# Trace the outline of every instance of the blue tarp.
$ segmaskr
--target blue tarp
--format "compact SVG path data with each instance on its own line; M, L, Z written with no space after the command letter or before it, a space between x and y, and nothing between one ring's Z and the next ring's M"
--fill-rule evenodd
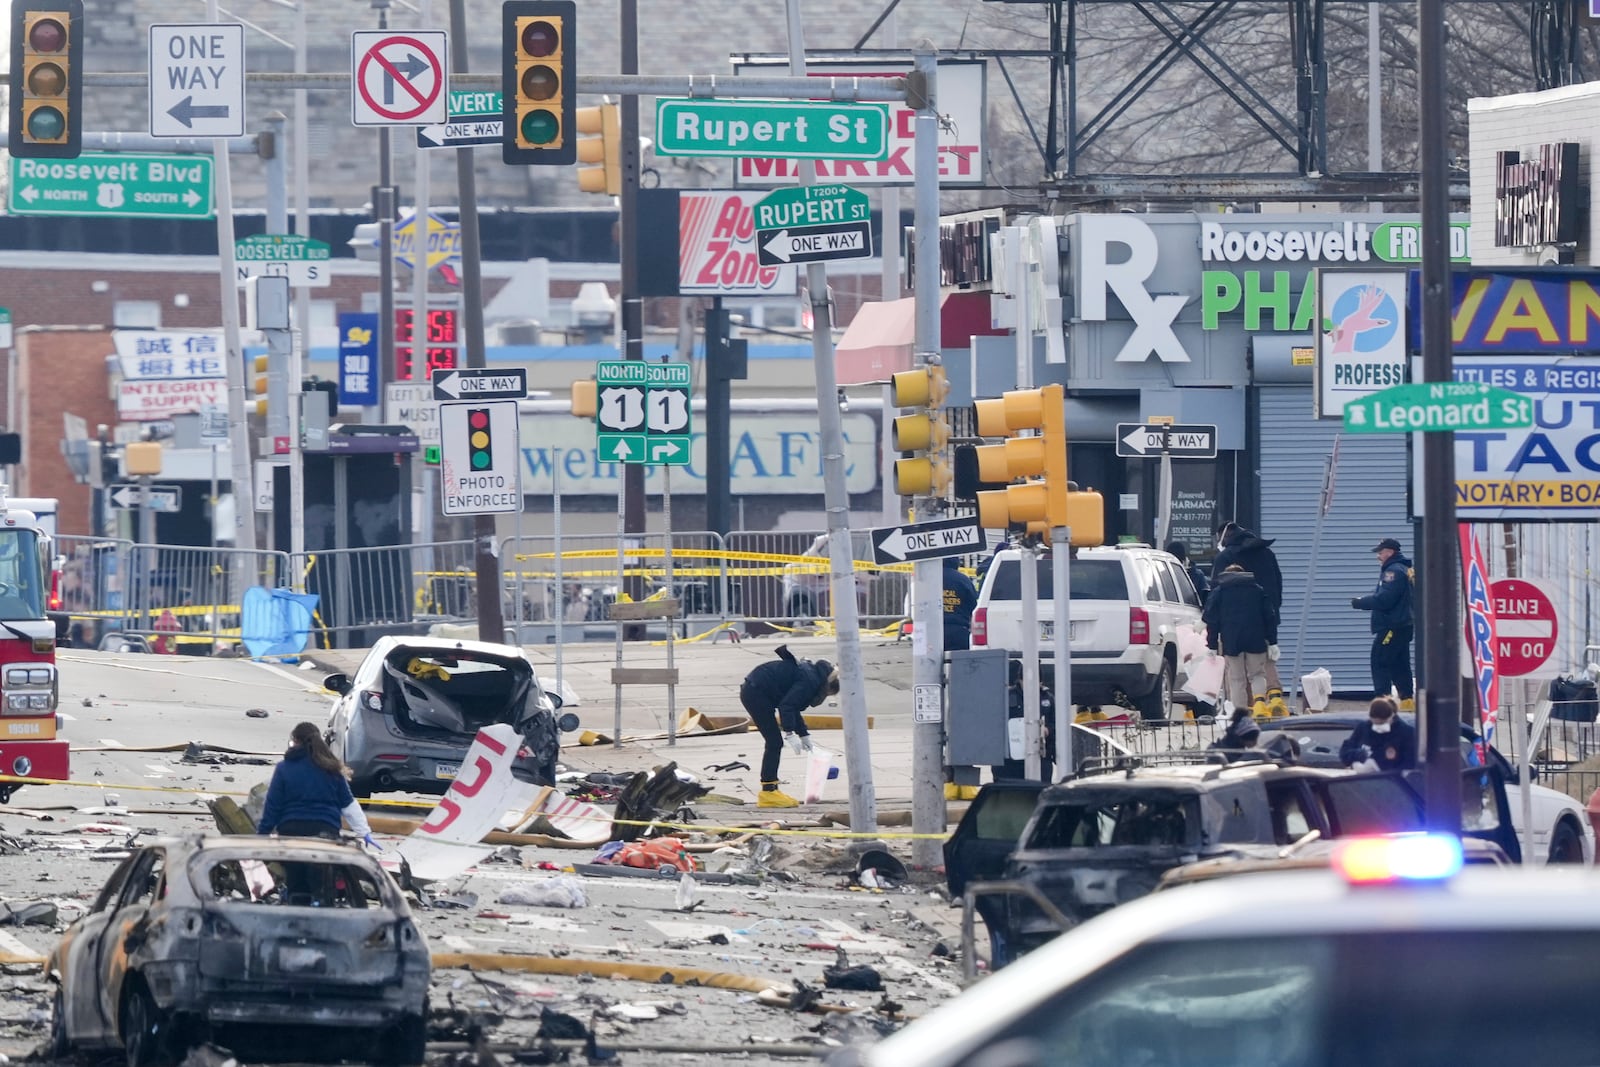
M243 598L241 640L252 657L258 659L269 656L296 655L304 650L313 624L313 616L319 601L318 595L295 593L289 590L256 586L247 590Z

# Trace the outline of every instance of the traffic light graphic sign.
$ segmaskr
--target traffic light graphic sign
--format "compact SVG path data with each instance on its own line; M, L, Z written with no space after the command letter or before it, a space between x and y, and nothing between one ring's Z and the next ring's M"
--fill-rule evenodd
M515 512L521 509L519 423L519 408L517 400L450 402L439 404L441 497L441 511L446 515L461 515Z
M490 409L485 408L475 408L467 410L468 442L468 465L474 471L493 470L492 430Z

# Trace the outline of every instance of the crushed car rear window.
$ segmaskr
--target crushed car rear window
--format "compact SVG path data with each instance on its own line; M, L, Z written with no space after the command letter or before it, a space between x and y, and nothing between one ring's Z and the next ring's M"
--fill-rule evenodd
M272 859L264 860L229 858L201 862L191 869L191 879L196 892L203 900L246 906L280 905L343 909L364 909L390 906L379 876L366 869L346 863L298 859Z
M1174 794L1158 794L1103 801L1086 800L1052 805L1041 812L1025 846L1029 850L1064 848L1087 848L1117 846L1183 846L1198 840L1198 811L1193 797Z
M1121 562L1113 559L1073 560L1070 566L1070 600L1098 600L1127 601L1128 597ZM1021 569L1019 560L1003 560L998 563L990 594L990 601L1015 601L1021 599ZM1046 556L1037 560L1038 580L1038 598L1042 601L1053 598L1053 573L1051 560Z

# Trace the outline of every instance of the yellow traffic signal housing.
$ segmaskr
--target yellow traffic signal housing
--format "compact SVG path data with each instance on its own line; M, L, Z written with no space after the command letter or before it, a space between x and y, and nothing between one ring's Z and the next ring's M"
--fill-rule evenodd
M622 186L620 107L609 103L595 107L579 108L576 112L576 127L579 134L588 135L579 138L577 145L578 163L590 165L578 167L579 186L582 191L613 196L620 195Z
M10 59L8 147L12 155L19 158L75 158L80 154L83 32L83 0L14 0L11 10L11 52Z
M574 417L593 418L598 414L597 381L591 378L574 381L571 387L570 412Z
M576 161L576 141L574 126L576 91L576 4L571 0L508 0L502 6L503 161L509 164L569 165Z
M948 494L952 479L949 465L943 453L949 440L949 427L940 410L948 393L948 382L942 366L932 365L895 373L891 380L891 400L895 407L921 409L895 417L890 428L890 447L897 452L921 453L895 461L895 493L904 496L944 496Z
M253 408L255 414L260 417L265 417L268 412L269 380L268 374L269 360L269 355L256 355L253 360L253 386L252 393L255 398Z
M1000 444L980 446L977 450L979 476L984 482L1028 481L978 494L978 521L983 528L1028 527L1030 532L1043 533L1054 527L1071 527L1071 542L1075 545L1098 544L1103 540L1103 507L1098 493L1069 491L1063 387L1057 384L1031 390L1008 391L999 399L981 400L975 404L978 433L986 437L1003 436L1009 438ZM1020 437L1011 436L1026 429L1039 430L1038 436ZM1081 520L1086 526L1081 532L1073 519Z

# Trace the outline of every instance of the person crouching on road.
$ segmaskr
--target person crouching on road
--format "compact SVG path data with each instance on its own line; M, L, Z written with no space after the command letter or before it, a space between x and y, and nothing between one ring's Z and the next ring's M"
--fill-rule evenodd
M1368 721L1358 725L1341 746L1340 759L1346 766L1365 771L1409 770L1417 767L1417 735L1414 727L1399 717L1396 703L1392 698L1381 696L1371 701Z
M798 806L799 801L779 790L778 769L786 737L796 753L809 752L812 746L803 716L805 708L819 706L828 697L840 692L839 674L829 661L797 659L784 645L776 648L777 660L761 664L746 676L740 690L741 702L764 739L765 745L760 768L761 791L758 796L758 807L781 808Z
M331 751L318 728L311 722L301 722L292 729L290 745L283 760L276 766L269 786L257 832L263 835L276 833L280 836L311 837L339 840L341 817L370 847L378 848L365 815L349 788L346 767Z
M1216 751L1229 762L1263 757L1262 750L1255 748L1262 733L1249 708L1236 708L1226 730L1208 747L1208 751Z
M1236 709L1247 709L1258 718L1269 718L1270 712L1266 695L1269 682L1267 668L1276 657L1278 615L1252 573L1235 563L1222 572L1210 593L1202 616L1207 626L1207 647L1224 655L1224 685L1227 696Z

